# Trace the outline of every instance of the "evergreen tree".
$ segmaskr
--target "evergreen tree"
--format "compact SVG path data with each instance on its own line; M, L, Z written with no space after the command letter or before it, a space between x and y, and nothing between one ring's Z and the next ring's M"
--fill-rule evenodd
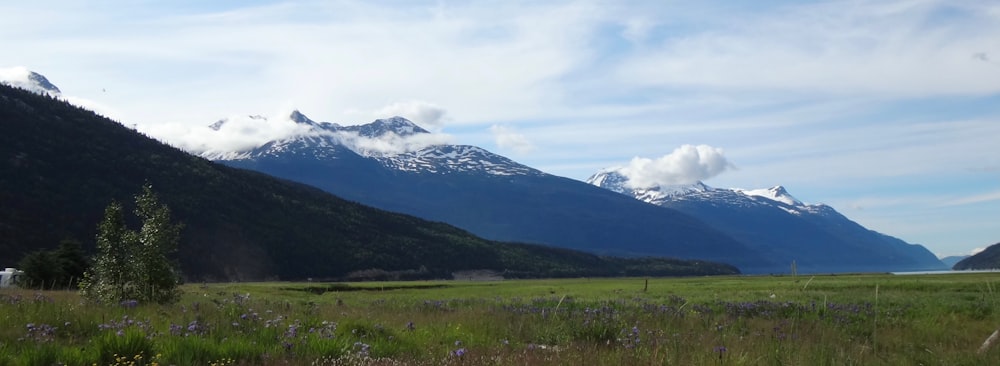
M30 253L21 259L17 266L25 273L18 279L18 286L25 288L44 289L52 289L66 284L61 281L64 276L57 257L52 251L41 250Z
M68 288L74 288L81 280L84 274L89 267L89 262L80 242L74 239L65 239L60 242L59 247L53 252L58 261L61 269L63 277L61 282Z
M122 205L114 201L106 208L104 218L98 227L97 244L97 253L91 270L86 273L81 284L81 292L84 297L100 302L111 303L127 300L135 300L145 302L170 303L179 298L178 278L167 256L176 250L181 226L170 222L170 209L160 203L148 182L143 188L143 193L136 197L136 214L142 221L142 226L138 232L128 229L125 222Z
M25 272L21 277L18 285L25 288L46 289L60 289L73 288L81 279L88 266L88 263L80 243L72 239L64 239L56 250L42 250L33 252L23 257L19 264L19 268Z

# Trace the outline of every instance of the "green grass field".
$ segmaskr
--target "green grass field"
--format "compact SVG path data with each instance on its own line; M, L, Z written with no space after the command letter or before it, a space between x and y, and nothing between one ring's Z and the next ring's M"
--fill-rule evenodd
M173 305L123 303L107 305L86 304L73 292L42 292L0 289L0 365L285 365L921 365L1000 365L1000 344L977 353L984 340L1000 326L998 272L909 276L873 275L671 278L621 279L527 280L487 282L459 281L355 283L249 283L184 285L184 299Z

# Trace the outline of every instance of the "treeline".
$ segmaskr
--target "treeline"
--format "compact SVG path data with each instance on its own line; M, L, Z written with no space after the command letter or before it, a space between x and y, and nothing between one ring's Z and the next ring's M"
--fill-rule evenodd
M41 289L75 289L80 282L90 265L88 257L79 241L72 239L63 239L55 250L36 250L25 255L18 263L18 269L25 272L19 279L17 285L24 288Z

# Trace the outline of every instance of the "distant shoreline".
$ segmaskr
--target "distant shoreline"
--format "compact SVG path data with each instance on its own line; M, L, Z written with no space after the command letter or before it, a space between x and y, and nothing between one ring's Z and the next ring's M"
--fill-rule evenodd
M890 274L895 275L919 275L942 274L951 274L974 273L979 273L1000 272L1000 269L989 269L987 270L947 270L925 271L914 271L894 272L890 272Z

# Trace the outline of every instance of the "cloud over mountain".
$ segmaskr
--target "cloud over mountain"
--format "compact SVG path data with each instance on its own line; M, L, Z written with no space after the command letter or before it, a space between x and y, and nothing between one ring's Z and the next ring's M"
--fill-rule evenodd
M211 125L195 126L188 124L175 123L150 125L140 125L139 129L168 143L182 149L196 154L211 151L241 151L254 148L272 140L308 133L310 129L308 125L297 124L287 117L289 113L279 113L273 115L285 117L267 118L259 115L253 116L243 115L224 118Z
M636 157L627 165L618 169L621 174L628 178L628 185L633 188L645 188L657 186L663 186L691 184L708 179L734 167L725 157L722 149L706 145L682 145L669 154L655 159Z
M242 115L225 118L207 126L192 126L180 124L162 124L151 126L139 126L142 131L177 147L195 154L206 156L216 156L222 154L247 151L270 142L305 136L324 137L366 155L391 155L413 151L432 145L446 144L452 142L452 136L442 133L419 133L407 134L387 133L375 136L364 136L357 131L343 130L338 124L295 120L297 112L279 111L268 117L257 115Z
M446 119L447 111L443 108L434 104L422 101L414 100L413 101L397 102L390 104L382 108L375 113L377 118L383 118L395 116L400 116L433 130L440 129Z
M74 105L90 110L107 117L121 121L121 113L114 109L89 99L65 94L55 85L49 81L46 77L23 66L18 66L14 67L0 67L0 83L6 84L31 91L35 93L49 96L64 100Z
M489 130L493 136L497 146L503 149L510 149L517 153L521 154L529 152L534 149L534 145L529 141L527 137L510 127L502 125L492 125Z
M356 132L346 131L323 131L315 134L334 137L346 146L355 151L368 155L394 155L419 150L425 147L452 143L453 139L451 135L440 133L420 133L408 135L401 135L394 133L389 133L373 137L365 136Z

